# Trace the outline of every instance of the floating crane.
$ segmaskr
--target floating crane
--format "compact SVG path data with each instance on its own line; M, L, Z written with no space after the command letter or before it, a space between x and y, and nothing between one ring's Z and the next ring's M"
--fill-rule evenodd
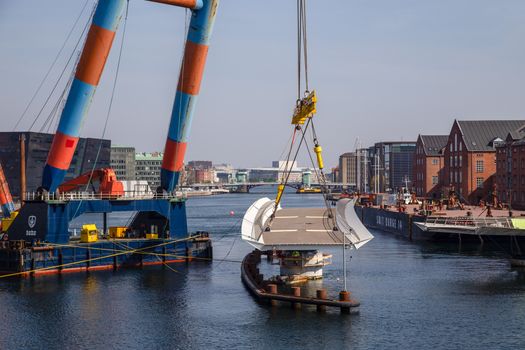
M96 163L91 172L71 181L63 183L78 144L81 126L87 114L111 50L115 35L128 4L128 0L98 0L80 58L74 70L75 74L45 164L41 186L36 197L28 199L2 237L6 244L0 244L0 270L32 271L41 266L44 271L54 265L54 270L62 272L64 263L77 269L117 268L122 265L164 264L170 255L173 261L184 261L192 257L211 258L211 244L205 232L192 236L188 234L186 217L185 198L177 195L175 191L183 165L190 126L199 93L219 0L148 0L154 2L177 6L191 10L192 14L189 25L178 85L174 100L162 164L161 181L156 196L136 198L122 196L122 185L110 169L96 169ZM102 213L104 223L103 236L107 233L107 212L137 212L129 229L134 232L126 244L129 249L122 251L122 247L106 239L91 243L90 247L72 245L68 224L75 218L86 213ZM107 198L96 196L87 199L74 197L69 192L94 183L99 182L98 194L110 194ZM6 214L14 209L3 175L0 200ZM91 259L91 249L121 250L112 257ZM149 254L132 254L138 250ZM153 241L147 237L159 237Z

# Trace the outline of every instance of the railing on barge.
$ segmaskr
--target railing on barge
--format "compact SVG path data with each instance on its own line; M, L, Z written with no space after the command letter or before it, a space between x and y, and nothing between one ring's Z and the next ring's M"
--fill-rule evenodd
M475 228L482 227L493 227L510 228L514 228L512 218L506 217L472 217L467 216L463 217L427 217L425 223L430 224L453 226L466 226Z
M68 201L85 200L136 200L153 199L176 200L184 200L188 198L185 192L164 193L149 192L137 191L124 191L123 195L118 195L107 193L89 192L87 191L71 192L58 193L60 192L47 193L33 192L25 192L25 201L60 201L64 202Z

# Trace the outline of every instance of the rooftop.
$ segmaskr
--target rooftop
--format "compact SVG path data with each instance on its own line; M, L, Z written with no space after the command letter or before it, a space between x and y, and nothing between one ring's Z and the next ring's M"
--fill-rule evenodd
M155 153L136 153L135 159L138 160L162 160L163 158L163 153L157 152L153 152Z
M446 147L448 140L448 135L420 135L421 140L424 148L425 155L430 156L436 156L441 154L441 150Z
M499 138L499 139L504 140L509 132L521 129L525 126L525 120L470 120L468 121L456 121L460 129L468 151L494 151L493 141Z

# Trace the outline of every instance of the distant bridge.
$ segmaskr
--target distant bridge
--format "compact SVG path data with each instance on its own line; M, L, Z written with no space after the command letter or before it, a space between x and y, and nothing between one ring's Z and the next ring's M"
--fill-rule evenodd
M276 186L280 184L279 182L247 182L243 183L200 183L188 185L180 186L181 189L188 188L197 190L210 189L228 189L233 192L248 193L251 188L262 186ZM330 189L336 189L351 188L356 186L355 184L347 183L326 182L326 187ZM304 186L302 182L290 182L285 185L292 188L297 190ZM320 188L322 184L318 183L311 183L311 188Z

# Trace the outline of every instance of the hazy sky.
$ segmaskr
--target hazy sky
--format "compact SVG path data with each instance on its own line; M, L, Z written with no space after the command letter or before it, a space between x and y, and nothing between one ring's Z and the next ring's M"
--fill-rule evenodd
M339 154L353 150L357 137L365 147L379 140L415 140L418 134L447 134L454 119L525 119L525 0L309 0L310 85L317 90L319 98L316 126L328 167L336 165ZM236 166L267 166L280 155L291 133L290 119L296 96L296 63L295 0L221 0L199 100L192 127L186 160L208 160L231 163ZM139 0L131 0L119 80L106 136L118 144L135 146L138 151L163 150L177 81L184 37L185 9ZM11 131L60 48L86 0L0 0L0 131ZM83 126L81 136L100 137L109 103L122 32L122 24L93 104ZM70 55L89 14L85 11L62 56L18 130L29 128ZM51 110L47 108L32 130L38 131ZM301 157L299 165L306 165L306 157Z

